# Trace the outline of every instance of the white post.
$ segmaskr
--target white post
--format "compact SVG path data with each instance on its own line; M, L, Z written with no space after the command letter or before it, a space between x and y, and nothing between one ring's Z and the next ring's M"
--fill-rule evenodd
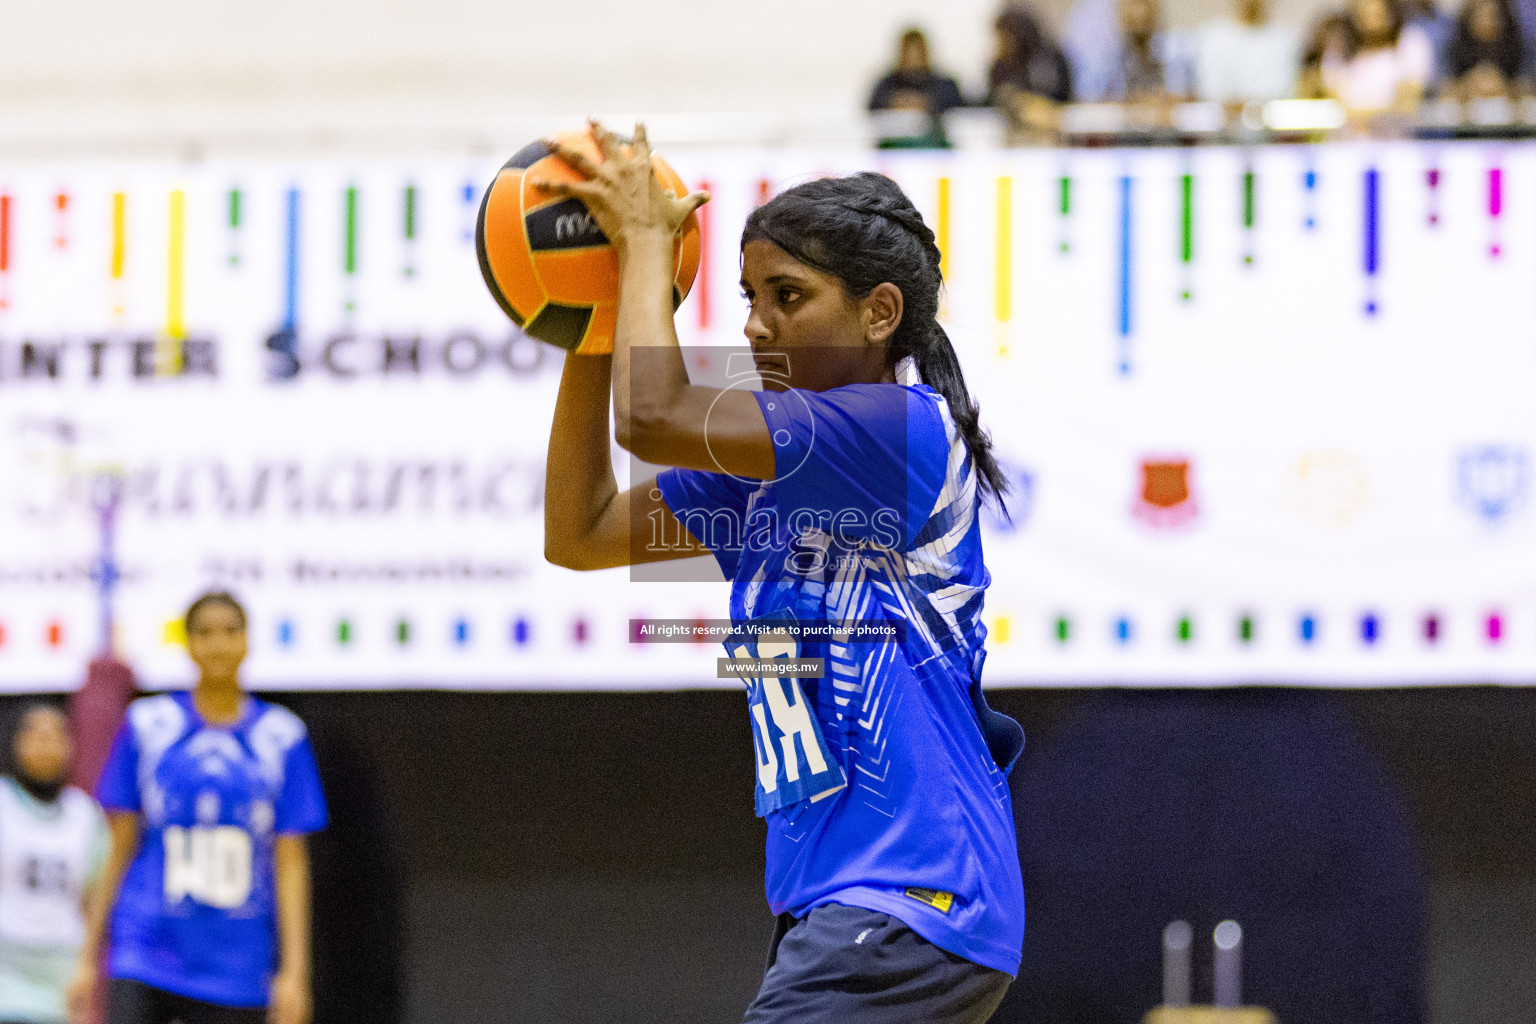
M1191 954L1193 929L1187 921L1176 920L1169 923L1163 931L1163 1006L1186 1007L1191 1003Z
M1241 957L1242 929L1234 920L1226 920L1217 925L1213 933L1214 949L1214 966L1213 977L1214 1005L1223 1008L1235 1008L1241 1006Z

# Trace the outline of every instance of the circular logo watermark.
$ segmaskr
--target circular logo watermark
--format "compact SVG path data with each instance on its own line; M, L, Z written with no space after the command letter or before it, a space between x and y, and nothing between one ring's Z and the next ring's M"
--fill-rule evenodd
M763 387L762 409L772 431L771 439L774 446L776 473L772 481L781 483L804 466L815 444L815 419L803 395L797 390L788 388L788 353L775 354L783 360L784 370L759 368L754 361L751 369L734 370L743 357L734 354L728 361L728 383L717 393L706 414L704 437L706 448L720 473L746 483L756 484L757 480L736 475L723 466L711 442L711 421L717 405L728 392L753 391L755 386L771 380L785 383L786 391L770 391ZM804 415L794 417L809 425L810 437L806 439L799 460L787 470L779 459L779 453L792 445L795 440L789 429L772 429L773 414L780 411L780 402L795 402Z

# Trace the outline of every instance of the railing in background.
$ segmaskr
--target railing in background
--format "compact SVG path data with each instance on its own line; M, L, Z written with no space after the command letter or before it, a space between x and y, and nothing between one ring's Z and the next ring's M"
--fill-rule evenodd
M1127 146L1328 141L1349 138L1525 138L1536 135L1536 97L1516 103L1500 100L1429 102L1412 114L1385 114L1366 121L1349 121L1334 101L1280 100L1230 110L1212 103L1032 105L1021 119L984 106L950 110L936 128L924 114L906 111L813 110L789 115L747 111L723 113L605 111L599 119L623 129L643 116L657 145L670 150L909 148L945 141L958 150L1046 146ZM531 139L582 124L587 112L479 114L450 110L425 113L372 102L339 116L335 110L282 105L236 117L212 108L192 108L161 116L83 117L28 110L0 110L0 161L53 161L102 158L166 160L376 158L405 155L492 157L514 151Z

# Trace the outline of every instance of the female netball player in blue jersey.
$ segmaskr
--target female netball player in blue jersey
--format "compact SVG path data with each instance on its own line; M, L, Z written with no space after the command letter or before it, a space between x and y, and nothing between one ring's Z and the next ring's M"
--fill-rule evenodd
M189 653L201 673L194 690L140 698L131 705L102 773L97 795L108 817L113 842L104 876L107 897L88 923L87 938L70 996L72 1016L78 1023L87 1015L102 943L109 940L106 1024L307 1024L310 1017L310 870L304 836L325 827L327 813L306 728L294 714L243 693L237 675L246 652L246 613L229 593L210 593L193 602L185 617Z
M779 923L762 987L745 1016L752 1023L981 1022L989 1018L1019 966L1024 906L1007 773L1023 742L1017 723L988 709L979 689L985 629L979 618L988 577L979 538L978 503L1005 487L949 340L936 320L941 275L934 235L893 180L871 173L815 181L787 190L748 217L741 248L742 285L751 310L745 328L763 391L692 385L673 325L673 235L707 196L673 197L653 177L643 128L626 156L613 136L594 125L602 162L558 150L587 180L551 188L585 202L621 257L620 316L612 357L568 357L553 420L546 483L546 555L561 566L591 569L714 553L731 586L732 656L761 659L824 658L822 679L745 672L757 761L756 812L767 820L766 889ZM645 462L675 467L621 494L612 473L608 441L610 391L619 443ZM883 625L898 636L894 642L863 642ZM828 640L813 631L827 622L843 631Z

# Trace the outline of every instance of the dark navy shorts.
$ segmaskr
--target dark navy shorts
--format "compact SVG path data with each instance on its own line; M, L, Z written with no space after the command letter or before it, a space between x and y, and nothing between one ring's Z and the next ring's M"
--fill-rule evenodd
M108 1024L266 1024L268 1011L264 1008L238 1008L207 1003L152 987L136 980L112 978L108 983L105 1019Z
M803 919L782 915L776 928L763 985L745 1014L744 1024L981 1024L991 1017L1012 979L1009 974L974 963L931 944L892 915L831 903L811 910Z

